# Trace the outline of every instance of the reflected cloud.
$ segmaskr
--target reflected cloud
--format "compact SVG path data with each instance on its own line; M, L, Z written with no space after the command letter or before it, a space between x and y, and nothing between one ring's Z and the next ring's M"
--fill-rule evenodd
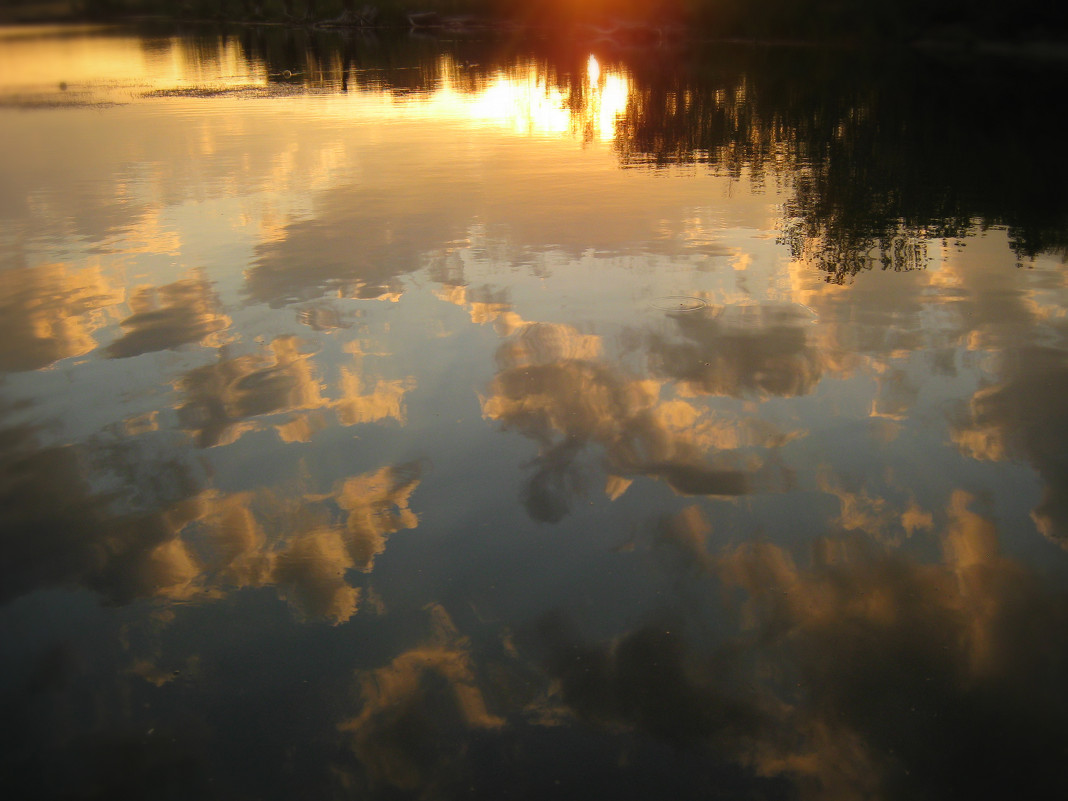
M339 623L346 621L356 612L362 591L345 582L345 572L354 565L347 551L341 530L318 530L299 536L284 550L278 554L272 578L278 587L279 594L307 617L324 619Z
M0 546L3 550L1 592L5 602L44 586L84 586L100 593L108 602L121 603L147 594L175 598L186 597L194 575L191 554L175 535L195 511L189 502L195 486L186 468L176 460L139 451L135 443L110 449L107 453L108 466L117 474L141 478L137 493L155 499L145 511L125 511L114 495L93 491L87 470L93 458L88 449L76 446L41 446L37 431L27 425L0 429Z
M109 603L123 604L142 597L169 601L218 598L236 588L273 586L303 617L342 623L356 612L361 591L346 580L348 570L370 572L392 534L419 525L408 503L422 476L418 464L393 465L339 481L328 494L305 494L295 506L279 506L271 489L225 495L198 487L180 464L163 461L149 464L133 444L96 453L82 447L41 447L28 426L0 429L0 533L2 593L4 602L47 586L82 586L99 593ZM91 489L89 469L94 463L147 485L135 489L139 499L153 492L155 485L172 485L142 510L123 509L114 494Z
M802 798L974 797L992 786L1010 786L1026 796L1056 792L1065 782L1063 717L1068 710L1060 682L1068 651L1059 632L1068 621L1068 596L1051 590L1035 574L999 552L996 528L972 510L973 498L956 491L940 519L943 562L929 565L875 550L856 539L820 540L810 568L800 568L786 550L769 544L748 544L720 554L703 550L708 526L692 508L663 525L661 538L711 570L737 597L738 634L710 648L690 608L602 644L585 644L560 617L547 618L539 634L546 672L559 685L562 702L590 726L640 730L667 742L738 762L760 776L790 778Z
M444 207L405 184L386 194L361 185L328 189L320 199L321 210L314 219L290 222L277 240L264 242L258 247L256 263L246 272L247 290L252 299L276 306L328 296L365 299L397 299L403 291L401 277L423 266L423 255L462 234L467 223L469 208ZM453 188L461 195L477 193L476 181L460 179Z
M883 418L894 421L900 421L906 419L918 396L920 390L909 378L904 370L896 369L887 370L877 378L876 394L873 399L870 413L873 418Z
M274 587L302 618L341 624L357 612L363 591L346 580L349 571L370 572L392 533L418 526L418 518L409 506L410 496L421 480L420 466L405 463L342 480L327 494L306 494L295 503L280 503L275 492L270 489L227 495L207 491L197 499L198 511L182 528L171 550L182 550L189 585L199 597L217 597L238 587Z
M349 328L353 325L353 321L333 306L325 302L320 302L303 307L299 311L298 318L300 322L315 331L326 331Z
M122 302L124 293L122 287L111 284L97 268L73 269L67 265L54 263L37 265L31 268L11 268L0 271L0 371L32 370L46 367L59 360L85 354L98 346L92 334L108 322L109 308Z
M377 379L370 391L365 391L369 382L359 374L363 355L356 344L350 344L345 350L353 356L354 367L341 367L339 384L340 398L331 404L340 423L347 426L391 419L402 425L406 423L406 413L404 401L406 393L416 386L413 378L387 380Z
M375 473L346 480L336 497L337 506L348 513L346 524L348 549L356 567L365 572L370 571L377 555L383 552L387 536L400 530L416 528L417 518L409 509L408 500L419 481L421 470L416 463L380 470Z
M954 421L951 433L953 441L964 454L976 459L992 461L1025 460L1035 468L1045 483L1041 500L1032 513L1036 526L1046 537L1068 548L1068 467L1063 456L1068 450L1068 414L1062 401L1068 391L1068 359L1062 350L1051 348L1030 348L1011 352L1002 382L979 389Z
M673 315L673 320L683 341L671 340L659 334L650 337L649 348L651 366L655 374L668 377L679 383L681 391L686 395L769 396L796 396L810 393L820 381L824 371L822 354L810 338L813 320L813 313L801 306L744 306L723 308L716 313L690 313Z
M848 488L825 473L819 477L818 485L821 490L834 496L839 502L839 514L834 523L841 531L862 533L887 546L900 546L903 537L911 537L916 531L933 529L934 521L932 514L922 509L914 500L903 500L870 493L865 489Z
M339 726L359 762L368 790L379 790L384 786L411 792L418 791L421 797L435 797L457 779L462 766L470 730L495 730L504 725L504 719L493 713L480 685L467 637L462 637L444 608L434 603L429 608L431 634L424 643L395 657L387 666L357 674L358 693L363 708L359 714Z
M567 514L572 497L583 492L589 482L578 458L592 445L603 450L603 469L615 479L607 485L610 493L626 489L619 481L641 476L660 478L680 494L734 496L783 486L786 477L766 468L751 454L742 456L718 445L752 440L767 448L786 441L782 434L757 425L740 434L725 431L722 422L708 417L683 400L660 400L661 384L631 377L598 360L602 346L599 338L559 324L531 324L499 347L496 358L499 370L482 402L483 415L538 442L539 454L533 462L534 471L525 491L526 508L533 518L554 523Z
M513 310L507 290L495 290L488 286L472 287L464 285L446 285L434 293L438 298L468 311L472 323L478 325L493 323L495 331L501 336L508 336L522 325L522 320Z
M347 346L353 361L339 369L338 398L330 398L309 353L302 350L302 341L295 337L283 336L275 339L262 352L229 358L220 350L220 361L192 371L177 382L187 401L177 410L183 427L193 433L200 448L231 444L250 431L274 428L284 442L305 441L327 424L320 416L331 409L343 426L393 419L402 424L405 420L404 396L415 385L412 379L378 380L370 387L359 371L363 355L356 344ZM272 419L277 415L289 415L285 420Z
M307 353L301 352L299 339L287 336L276 338L265 352L221 359L215 364L193 370L180 380L179 386L188 399L178 411L183 427L194 432L198 446L203 447L230 444L245 433L259 426L253 418L294 410L322 408L326 402Z
M230 326L230 318L222 314L217 296L205 278L183 280L160 287L144 287L133 292L128 302L132 314L121 322L125 334L106 348L110 358L125 358L195 343L210 346L219 345L217 334Z

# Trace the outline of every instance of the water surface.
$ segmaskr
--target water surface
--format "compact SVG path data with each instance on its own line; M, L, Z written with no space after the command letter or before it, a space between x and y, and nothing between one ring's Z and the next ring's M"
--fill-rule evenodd
M722 45L640 49L613 44L360 37L269 28L189 32L51 28L0 29L0 613L3 782L23 798L975 798L1002 782L1018 797L1047 797L1068 787L1068 595L1068 283L1068 165L1057 107L1066 74L1045 64Z

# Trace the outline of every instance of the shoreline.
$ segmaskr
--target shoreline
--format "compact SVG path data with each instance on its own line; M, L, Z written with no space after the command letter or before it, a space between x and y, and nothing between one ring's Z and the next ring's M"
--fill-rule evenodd
M181 16L172 14L119 14L106 16L77 13L70 2L59 1L0 7L0 27L29 28L58 25L63 27L169 25L258 27L396 35L405 33L446 38L458 36L501 35L554 36L576 42L605 44L622 49L643 49L674 45L722 44L734 46L848 49L868 48L889 49L913 49L932 56L988 56L1046 62L1068 62L1068 31L1041 37L1037 36L996 38L979 35L961 26L914 37L855 35L793 37L732 35L674 23L657 25L615 18L601 24L581 23L542 24L470 14L442 15L432 12L406 12L403 23L396 18L377 21L354 19L345 15L318 19Z

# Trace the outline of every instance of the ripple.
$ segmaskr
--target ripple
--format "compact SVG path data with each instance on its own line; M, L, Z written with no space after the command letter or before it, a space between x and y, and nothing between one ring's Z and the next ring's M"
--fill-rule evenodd
M697 311L707 307L707 302L699 298L687 296L665 296L654 299L651 304L654 308L665 311L678 312L688 312Z

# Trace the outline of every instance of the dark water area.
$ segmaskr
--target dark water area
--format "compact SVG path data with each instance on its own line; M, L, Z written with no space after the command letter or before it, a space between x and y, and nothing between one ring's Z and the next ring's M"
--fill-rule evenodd
M227 29L0 28L0 718L0 785L15 799L569 798L838 799L1057 798L1068 788L1068 312L1068 164L1059 105L1068 71L1054 63L919 51L475 37L378 36L264 26Z

